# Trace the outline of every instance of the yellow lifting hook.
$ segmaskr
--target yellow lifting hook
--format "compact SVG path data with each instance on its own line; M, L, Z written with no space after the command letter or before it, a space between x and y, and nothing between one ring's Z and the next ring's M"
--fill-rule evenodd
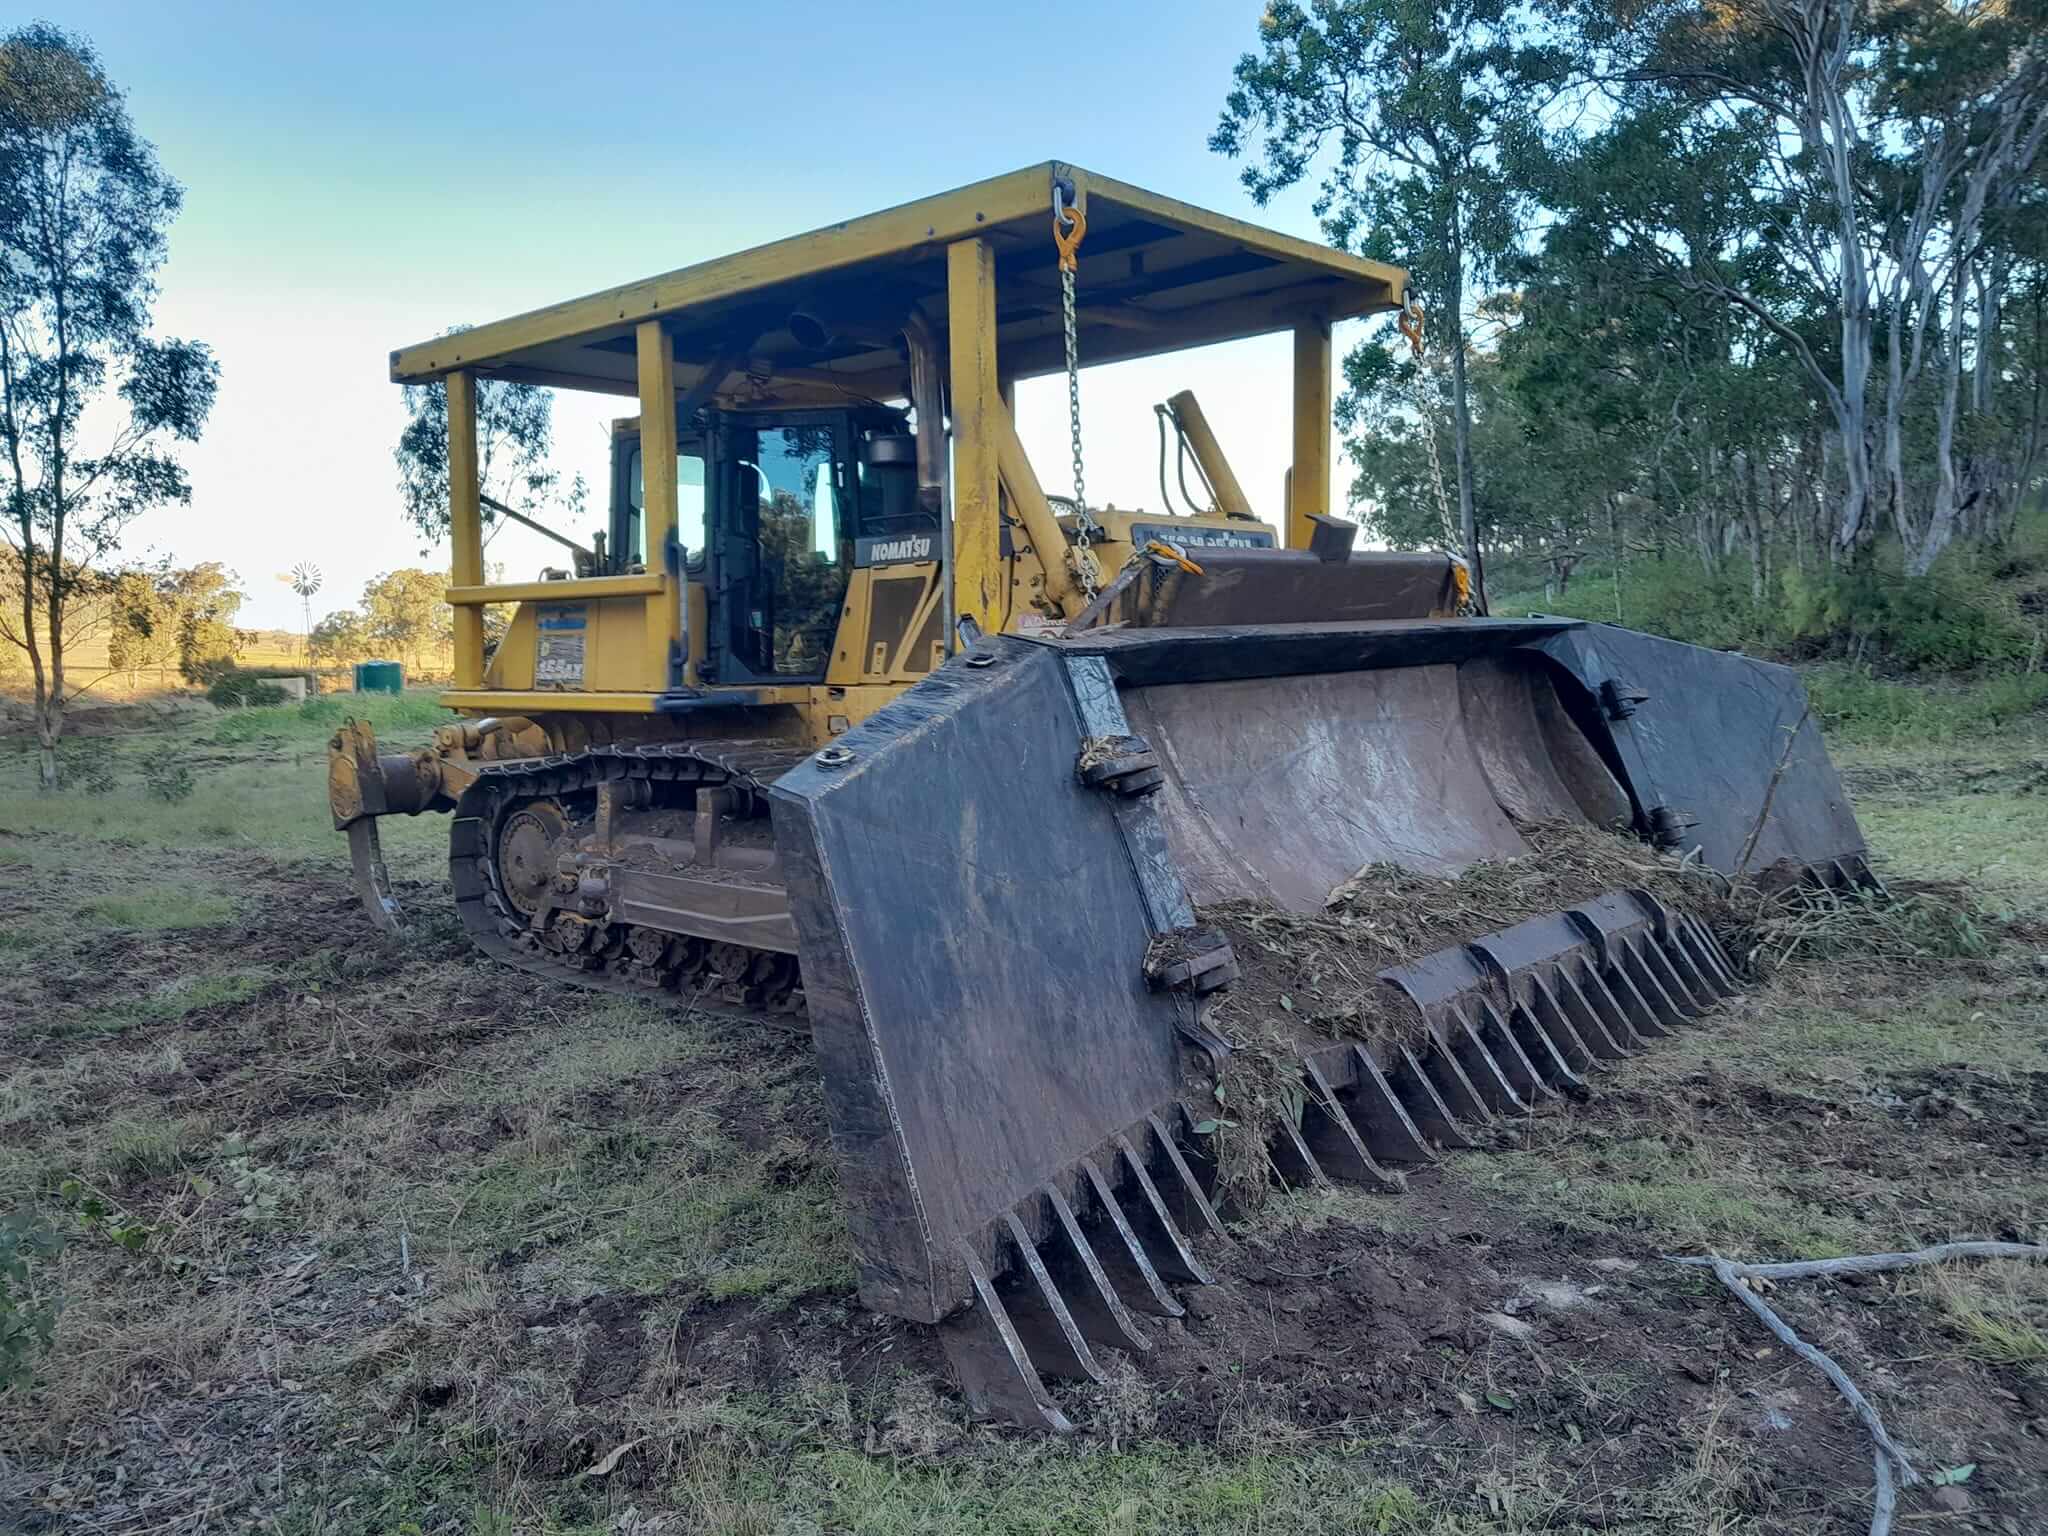
M1419 299L1411 297L1397 320L1397 326L1400 332L1409 342L1414 356L1419 361L1423 354L1423 341L1425 318L1423 307Z
M1085 217L1077 204L1061 205L1056 198L1056 210L1053 221L1053 229L1059 260L1059 270L1065 273L1078 272L1077 251L1086 231Z

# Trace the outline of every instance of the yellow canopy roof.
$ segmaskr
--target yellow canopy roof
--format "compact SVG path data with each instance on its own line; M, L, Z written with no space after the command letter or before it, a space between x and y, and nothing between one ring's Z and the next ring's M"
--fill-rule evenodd
M679 381L686 387L712 365L751 380L754 392L788 398L902 395L907 375L895 336L914 306L944 331L947 244L968 237L986 238L995 249L999 367L1006 378L1056 371L1064 362L1051 200L1054 177L1070 178L1087 222L1077 286L1081 357L1093 365L1396 308L1404 300L1405 272L1176 201L1053 161L739 253L400 349L391 355L392 380L416 384L461 367L505 379L629 395L636 394L635 327L659 317L675 337Z

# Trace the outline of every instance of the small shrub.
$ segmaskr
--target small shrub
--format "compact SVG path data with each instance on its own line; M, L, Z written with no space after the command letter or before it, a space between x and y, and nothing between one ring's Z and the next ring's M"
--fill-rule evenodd
M291 1193L290 1181L284 1174L257 1164L241 1137L231 1135L220 1144L221 1170L239 1204L240 1220L253 1226L272 1226L281 1219L283 1202Z
M108 737L72 737L59 742L60 782L70 783L89 795L102 795L112 792L118 785L115 745Z
M47 1352L53 1341L60 1299L39 1292L34 1283L36 1267L60 1253L64 1245L63 1235L29 1210L19 1210L0 1218L0 1394L26 1384L31 1378L33 1356Z
M2019 728L2048 706L2048 674L2007 672L1965 684L1930 685L1884 680L1860 668L1833 662L1812 670L1805 678L1815 714L1832 737L1851 742L1874 744L1920 741L1944 742L1973 740Z
M287 695L284 689L258 672L242 669L230 669L215 677L207 687L206 698L217 707L224 708L277 706L286 702Z
M189 797L195 786L195 780L191 767L174 757L155 755L146 760L143 771L143 777L146 788L151 795L168 803L177 803Z
M2022 664L2031 654L2034 638L2014 607L1992 591L1970 551L1955 551L1924 578L1907 578L1899 568L1895 552L1888 548L1822 574L1791 568L1782 573L1779 618L1785 641L1873 660L1912 671L1961 670Z

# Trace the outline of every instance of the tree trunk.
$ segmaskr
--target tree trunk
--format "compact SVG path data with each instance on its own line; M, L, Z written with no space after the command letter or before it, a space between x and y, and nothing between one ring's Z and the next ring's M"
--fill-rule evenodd
M1840 312L1840 387L1829 391L1844 459L1845 480L1840 513L1831 543L1837 553L1853 549L1863 539L1870 500L1870 467L1867 434L1867 389L1873 351L1873 314L1869 266L1864 252L1854 162L1861 138L1848 95L1853 33L1848 16L1832 5L1810 3L1794 8L1783 18L1805 79L1806 93L1800 120L1801 143L1822 169L1837 228L1839 255L1837 289Z
M1967 295L1967 263L1959 263L1952 281L1946 355L1943 360L1943 385L1937 415L1937 484L1935 500L1923 539L1908 559L1908 574L1924 578L1953 536L1959 500L1954 451L1955 425L1960 395L1962 326Z
M57 754L57 744L62 728L63 704L61 696L38 697L36 704L36 720L38 744L39 788L44 792L52 792L59 788L59 762Z
M1449 253L1446 276L1449 309L1452 374L1454 453L1463 553L1471 575L1478 611L1487 611L1484 570L1477 529L1466 364L1466 349L1463 329L1462 254L1459 236L1454 229L1447 245Z
M1753 605L1760 607L1764 597L1764 556L1759 487L1759 472L1753 454L1745 454L1745 473L1742 480L1742 535L1750 566L1750 591Z
M1464 388L1464 306L1458 297L1452 297L1450 312L1450 432L1452 455L1458 464L1458 539L1464 543L1464 562L1473 574L1473 593L1483 611L1487 605L1487 583L1479 543L1479 513L1473 502L1473 417Z

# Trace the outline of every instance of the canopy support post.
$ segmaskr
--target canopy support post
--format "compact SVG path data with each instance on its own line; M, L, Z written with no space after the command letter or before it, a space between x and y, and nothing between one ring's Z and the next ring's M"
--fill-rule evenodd
M663 590L647 598L645 674L649 691L665 691L684 687L680 584L687 580L678 543L678 435L676 379L673 339L659 320L641 321L636 330L646 569L663 577Z
M983 239L966 239L948 246L948 348L950 356L954 462L952 548L948 551L955 623L970 616L984 633L1000 632L1008 617L1008 584L1001 556L1000 483L995 426L1005 415L997 370L996 285L992 247Z
M482 533L476 422L476 379L468 370L457 370L445 376L448 423L448 456L452 586L459 588L481 586L483 577ZM480 689L484 680L483 609L473 606L456 606L453 619L454 655L454 684L457 689Z
M1332 457L1332 401L1331 397L1332 339L1327 321L1307 321L1294 328L1292 413L1293 457L1284 543L1287 548L1307 549L1313 529L1310 515L1327 515Z

